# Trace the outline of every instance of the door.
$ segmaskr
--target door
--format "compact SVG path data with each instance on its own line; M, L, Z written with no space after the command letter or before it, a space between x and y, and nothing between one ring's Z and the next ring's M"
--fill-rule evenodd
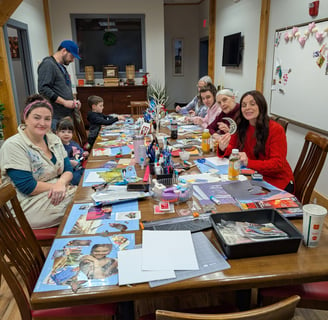
M21 117L25 104L26 97L36 92L35 87L33 72L28 34L28 26L25 24L11 19L10 18L4 27L4 33L8 58L10 72L11 74L12 83L17 119L20 124L21 120Z
M208 75L208 46L209 44L208 37L204 38L203 37L200 41L200 45L199 64L199 78L204 77L202 76Z

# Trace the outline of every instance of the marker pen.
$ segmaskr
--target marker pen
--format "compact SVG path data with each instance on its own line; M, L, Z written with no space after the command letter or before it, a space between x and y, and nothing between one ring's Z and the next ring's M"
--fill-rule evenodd
M222 203L220 201L213 196L210 196L210 200L213 201L216 205L220 205Z

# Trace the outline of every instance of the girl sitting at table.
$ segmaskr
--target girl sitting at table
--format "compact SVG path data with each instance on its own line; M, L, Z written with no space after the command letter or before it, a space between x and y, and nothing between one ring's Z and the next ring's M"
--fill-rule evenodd
M28 221L32 228L39 229L46 228L58 225L61 221L67 207L72 200L77 186L69 186L72 179L72 168L66 152L60 139L51 130L51 124L53 112L52 105L42 96L37 94L27 98L25 108L23 114L24 123L18 127L18 133L6 140L1 148L0 157L0 165L2 178L3 182L12 182L16 188L18 199Z
M241 164L262 174L264 180L273 185L288 192L293 193L294 189L294 179L292 170L286 158L287 154L287 143L285 131L281 125L270 119L267 113L267 103L263 95L257 90L247 92L241 97L240 104L240 113L236 120L238 128L236 133L232 135L229 132L219 137L218 157L226 157L230 155L233 148L238 148Z
M208 108L206 116L204 118L197 116L191 118L192 122L197 125L202 126L200 127L206 128L213 122L217 115L221 112L221 108L220 107L216 102L216 89L214 85L210 83L206 86L201 88L200 91L200 95L202 102L202 104L206 105Z
M78 185L84 172L83 163L85 166L85 161L89 154L89 152L82 149L82 147L76 142L72 140L74 128L73 122L70 117L65 117L58 122L57 121L56 134L61 140L69 158L71 164L73 168L73 178L71 182L72 185Z

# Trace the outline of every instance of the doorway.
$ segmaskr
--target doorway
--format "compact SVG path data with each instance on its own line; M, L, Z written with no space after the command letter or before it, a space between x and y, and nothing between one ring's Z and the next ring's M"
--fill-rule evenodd
M199 78L204 77L202 76L208 75L208 48L209 42L208 37L205 37L200 39L199 64Z
M21 117L25 104L26 97L36 92L33 74L33 70L31 60L31 53L28 35L28 28L27 24L22 23L10 18L4 27L4 34L6 45L9 67L11 75L13 92L17 119L19 124L21 121Z

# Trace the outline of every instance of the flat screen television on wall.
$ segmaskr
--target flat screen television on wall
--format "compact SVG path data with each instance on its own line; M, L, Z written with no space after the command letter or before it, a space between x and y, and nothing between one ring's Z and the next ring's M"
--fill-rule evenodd
M241 32L233 34L225 36L224 37L223 47L222 66L239 66L241 62L241 58L242 40Z

